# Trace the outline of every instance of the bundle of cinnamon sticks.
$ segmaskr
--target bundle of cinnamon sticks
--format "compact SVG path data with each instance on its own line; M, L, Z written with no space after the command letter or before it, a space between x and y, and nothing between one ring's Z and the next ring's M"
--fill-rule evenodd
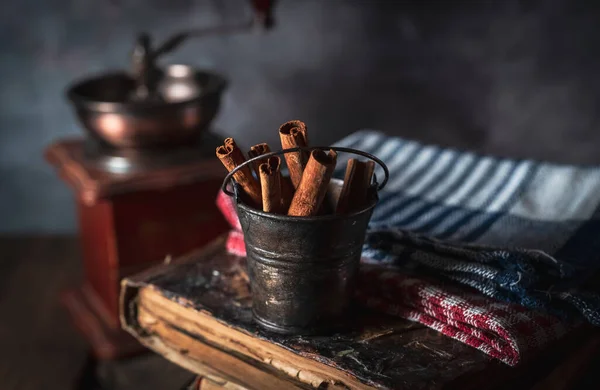
M303 150L283 154L290 176L282 176L282 166L280 157L272 156L256 160L251 166L245 165L232 176L244 192L246 203L265 212L295 216L313 216L322 214L330 210L324 204L331 178L337 162L337 153L333 150L325 151L314 148L311 152ZM335 208L335 213L342 214L360 210L366 207L374 169L374 161L362 161L350 159L347 165L343 186ZM309 146L307 127L303 121L293 120L280 125L279 132L282 148L286 149ZM233 138L228 138L216 150L217 156L229 172L247 160ZM259 157L272 151L265 142L251 147L248 153L249 158Z

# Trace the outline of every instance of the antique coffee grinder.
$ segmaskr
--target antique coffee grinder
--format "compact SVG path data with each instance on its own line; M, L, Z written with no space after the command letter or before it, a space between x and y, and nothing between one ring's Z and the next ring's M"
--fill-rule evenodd
M161 66L158 60L164 55L174 50L190 38L247 32L271 27L273 0L252 0L253 15L251 19L235 25L185 31L175 35L160 45L155 45L148 34L139 35L131 55L130 67L127 71L107 73L76 82L67 89L67 97L87 134L85 138L59 140L46 149L45 156L75 193L84 268L84 279L81 285L64 293L62 301L79 329L90 343L94 356L99 359L113 359L133 354L142 350L141 346L120 328L119 315L120 280L126 276L202 246L227 230L227 226L213 203L226 172L213 154L219 140L210 132L210 124L218 112L222 95L226 87L226 80L217 74L180 64Z

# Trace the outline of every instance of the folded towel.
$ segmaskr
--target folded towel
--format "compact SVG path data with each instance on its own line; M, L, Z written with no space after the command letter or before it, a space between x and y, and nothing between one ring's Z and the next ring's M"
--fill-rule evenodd
M360 131L342 140L337 145L364 150L381 158L389 167L390 179L374 212L367 235L363 255L374 262L409 269L421 275L431 275L467 285L493 298L548 312L566 319L584 318L593 324L600 325L600 297L594 289L586 290L582 285L597 270L600 263L600 169L556 165L532 161L500 159L419 144L371 131ZM343 158L338 161L337 176L343 176L345 165Z
M398 270L379 265L365 264L364 259L360 271L357 297L360 302L371 309L421 323L446 335L475 348L509 365L513 366L525 359L565 334L569 328L554 317L512 303L496 301L486 297L473 290L440 285L434 281L406 275ZM230 253L240 256L246 255L243 233L235 228L229 234L226 246ZM228 202L228 197L221 192L218 203L223 213L230 219L234 219L236 215L233 203Z

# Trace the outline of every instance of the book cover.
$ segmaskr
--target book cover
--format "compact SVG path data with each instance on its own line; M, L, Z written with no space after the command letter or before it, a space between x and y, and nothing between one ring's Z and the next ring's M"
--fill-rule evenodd
M356 307L346 330L329 336L284 336L262 331L253 323L250 296L244 258L228 254L224 248L224 239L219 239L206 248L171 263L123 280L121 295L121 319L123 327L147 346L178 364L215 382L225 380L232 386L251 389L313 388L344 389L387 389L492 388L500 382L494 382L494 378L502 379L504 385L513 379L521 385L534 382L557 364L557 354L546 354L530 364L512 368L492 360L479 351L419 324L375 313ZM529 376L523 380L524 371Z

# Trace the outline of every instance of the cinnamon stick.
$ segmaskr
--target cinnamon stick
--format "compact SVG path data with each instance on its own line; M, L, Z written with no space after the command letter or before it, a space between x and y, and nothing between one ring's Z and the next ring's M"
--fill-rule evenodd
M262 200L260 187L258 181L253 176L249 166L245 166L232 176L248 196L249 200L253 203L252 205L256 207L260 205ZM236 144L233 138L226 138L223 145L216 148L216 155L220 160L228 171L231 172L236 167L246 161L244 156L240 149Z
M337 205L336 213L341 214L360 210L366 206L368 199L368 192L370 187L375 166L374 161L360 161L352 158L348 161L343 185Z
M308 141L306 125L302 122L298 120L292 120L281 125L279 131L282 148L286 149L298 147L304 147L308 146ZM309 153L305 151L297 151L299 152L286 153L285 158L288 169L290 173L290 178L295 189L297 189L301 181L303 172L308 161Z
M261 143L251 147L248 155L250 159L270 152L270 148L267 143ZM252 163L257 178L260 177L259 166L266 161L262 159L260 159Z
M282 206L281 210L286 210L288 209L295 190L289 178L290 177L282 177L280 169L279 172L280 181L281 189L281 200ZM261 143L251 147L248 153L249 157L252 158L268 153L271 151L267 143ZM260 170L259 166L267 161L260 159L253 163L253 167L260 182Z
M317 214L326 195L331 177L337 161L337 153L331 149L327 154L321 150L313 150L307 163L300 182L297 188L288 211L288 215L293 216L312 216Z
M271 156L266 163L261 164L259 168L259 174L261 185L263 211L274 213L281 213L282 209L281 180L280 164L281 162L280 158L276 156Z
M295 192L295 190L291 180L289 176L281 176L281 180L282 204L282 210L288 210Z

